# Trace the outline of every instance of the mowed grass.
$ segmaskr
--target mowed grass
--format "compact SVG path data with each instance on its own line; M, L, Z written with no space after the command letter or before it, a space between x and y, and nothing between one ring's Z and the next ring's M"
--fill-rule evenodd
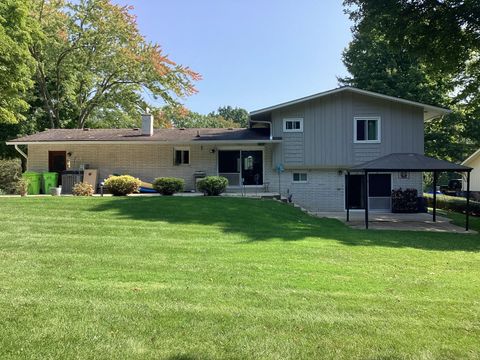
M109 198L0 198L0 359L9 359L392 359L480 359L480 237L473 235L352 230L335 220L313 218L289 206L271 201L227 198L150 197Z

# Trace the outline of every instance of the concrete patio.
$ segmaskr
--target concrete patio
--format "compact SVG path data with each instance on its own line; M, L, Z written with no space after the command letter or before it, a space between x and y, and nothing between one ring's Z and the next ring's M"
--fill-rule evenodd
M391 213L369 212L369 228L377 230L391 230L414 231L420 231L467 234L476 234L477 232L473 230L465 231L464 227L459 226L452 224L450 219L437 214L436 222L432 222L432 215L427 213ZM333 218L341 221L353 228L358 229L365 229L364 215L364 211L358 210L350 210L350 221L346 223L346 212L340 212L332 213L322 212L312 213L318 217Z

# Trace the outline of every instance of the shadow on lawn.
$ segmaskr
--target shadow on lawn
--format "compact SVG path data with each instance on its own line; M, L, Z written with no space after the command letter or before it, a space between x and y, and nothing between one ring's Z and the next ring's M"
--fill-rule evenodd
M269 200L240 199L217 197L127 197L104 199L94 207L93 211L104 212L110 212L121 218L145 221L161 221L173 224L190 224L213 225L220 227L226 233L237 233L246 237L248 242L280 239L286 241L296 241L314 237L337 241L350 246L369 246L406 247L430 250L463 251L480 251L480 237L471 235L451 234L441 233L362 230L353 230L337 220L315 218L303 213L299 209Z

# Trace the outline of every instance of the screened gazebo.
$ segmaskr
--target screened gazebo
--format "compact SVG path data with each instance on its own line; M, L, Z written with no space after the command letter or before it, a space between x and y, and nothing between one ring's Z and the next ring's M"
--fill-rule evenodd
M369 207L368 203L369 185L369 173L390 172L431 172L433 175L433 206L432 221L436 222L436 214L437 198L436 193L438 174L442 172L450 172L465 173L467 178L465 226L467 232L469 229L469 215L470 211L469 207L470 193L470 174L472 168L447 161L437 159L414 153L394 153L351 167L347 172L347 178L345 190L346 194L346 211L347 221L350 221L350 207L349 186L351 173L360 173L365 175L364 185L365 221L365 228L368 229L369 221Z

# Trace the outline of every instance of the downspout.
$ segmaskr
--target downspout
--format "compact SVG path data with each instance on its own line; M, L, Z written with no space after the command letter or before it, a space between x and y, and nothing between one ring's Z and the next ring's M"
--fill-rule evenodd
M23 157L27 160L28 160L28 158L26 154L18 147L18 144L15 144L14 146L17 152Z

